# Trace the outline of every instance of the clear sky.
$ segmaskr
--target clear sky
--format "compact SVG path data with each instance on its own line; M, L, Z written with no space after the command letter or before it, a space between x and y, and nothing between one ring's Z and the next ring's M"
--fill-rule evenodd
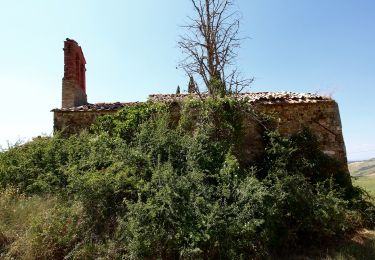
M188 80L184 74L175 68L182 55L177 47L178 36L185 30L178 26L185 24L187 15L193 14L189 0L28 0L0 0L0 143L4 148L9 140L12 144L18 139L28 140L32 136L52 133L53 116L50 110L61 105L61 80L63 76L63 40L68 37L74 39L82 46L87 62L87 89L89 102L144 101L150 93L173 93L178 85L185 90ZM339 104L345 140L349 159L354 160L375 157L375 101L375 0L237 0L236 3L243 17L241 34L250 38L244 42L240 51L239 65L243 74L256 79L250 91L281 91L314 92L332 95Z

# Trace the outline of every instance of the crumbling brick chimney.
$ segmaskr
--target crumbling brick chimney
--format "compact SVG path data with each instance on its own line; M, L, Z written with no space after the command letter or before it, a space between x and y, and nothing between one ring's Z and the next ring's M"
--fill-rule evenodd
M68 108L75 107L87 104L86 85L86 77L85 79L86 67L85 69L86 62L81 48L76 41L70 39L68 37L64 43L64 77L62 83L62 108Z

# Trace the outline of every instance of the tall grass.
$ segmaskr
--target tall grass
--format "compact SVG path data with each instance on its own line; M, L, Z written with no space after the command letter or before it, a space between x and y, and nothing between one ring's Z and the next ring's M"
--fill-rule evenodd
M30 252L32 246L31 242L27 237L36 218L40 217L44 214L48 214L52 209L58 205L57 199L51 196L26 195L17 191L14 187L0 190L0 255L4 256L5 252L8 252L8 256L12 255L17 256L23 255L26 256L25 252Z

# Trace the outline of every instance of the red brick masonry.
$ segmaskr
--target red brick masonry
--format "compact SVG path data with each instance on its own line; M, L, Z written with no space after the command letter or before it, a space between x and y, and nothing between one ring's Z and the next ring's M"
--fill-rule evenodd
M62 86L62 107L71 107L83 105L87 103L86 86L86 77L85 75L86 71L85 67L86 63L81 47L73 40L67 38L64 44L64 76Z

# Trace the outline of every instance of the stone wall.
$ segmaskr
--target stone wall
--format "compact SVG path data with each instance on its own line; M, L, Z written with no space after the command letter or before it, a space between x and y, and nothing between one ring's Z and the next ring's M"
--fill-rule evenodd
M336 102L332 100L325 100L312 103L295 103L265 104L255 105L255 110L261 112L272 114L276 118L279 132L284 136L290 136L297 133L305 128L309 128L316 136L320 145L321 150L326 154L337 159L345 165L347 164L346 150L342 132L341 120L338 106ZM244 140L243 149L245 160L256 160L263 154L264 150L262 139L262 128L254 117L249 114L244 123Z
M110 114L116 113L116 111L54 111L54 132L62 132L66 135L69 135L78 133L85 129L88 129L95 121L97 117Z
M322 151L327 154L337 159L346 165L347 162L345 144L343 139L339 109L337 104L333 99L319 101L288 103L284 102L278 103L265 103L253 104L256 111L273 114L277 121L279 130L282 135L287 136L294 134L307 127L317 136ZM88 128L95 120L98 116L115 113L117 110L89 111L68 111L54 110L54 128L57 132L62 130L66 133L77 133L83 129ZM245 119L244 125L243 152L243 161L254 161L261 157L264 151L262 139L263 129L255 117L249 114ZM173 108L178 110L179 106Z
M346 150L342 132L342 127L338 104L333 100L330 101L323 101L315 103L298 104L300 103L292 104L278 104L260 106L259 109L265 112L271 113L276 113L279 117L279 123L278 127L281 134L288 136L301 130L307 126L316 135L321 146L322 151L326 154L334 157L346 163Z

